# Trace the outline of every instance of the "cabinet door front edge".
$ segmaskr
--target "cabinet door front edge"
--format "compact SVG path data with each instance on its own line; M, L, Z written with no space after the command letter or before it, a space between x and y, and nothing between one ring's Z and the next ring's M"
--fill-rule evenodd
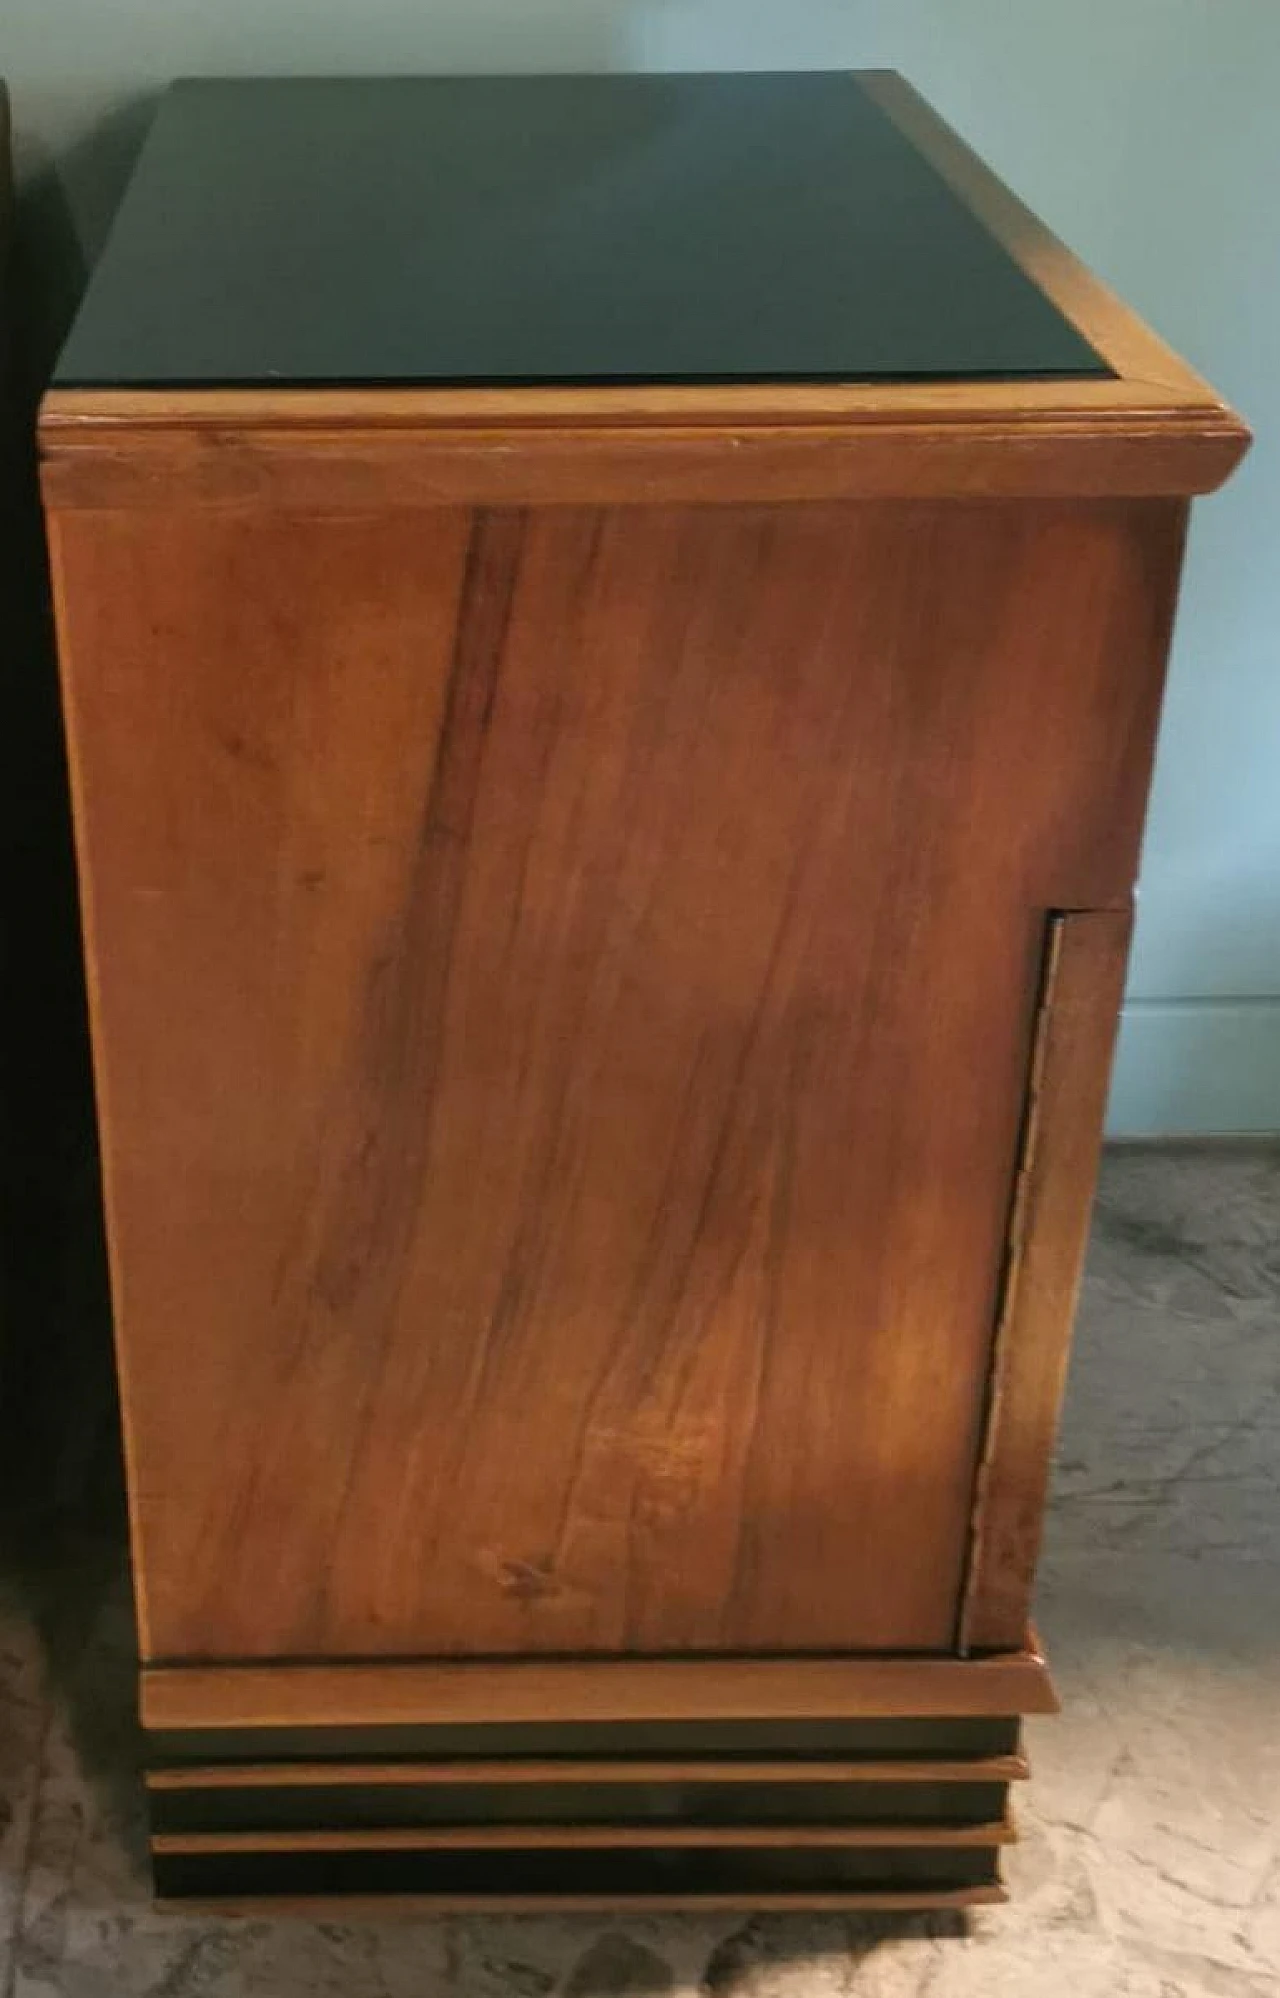
M1026 1625L1088 1230L1112 1057L1132 927L1132 909L1051 912L1047 923L1044 967L990 1374L984 1448L976 1481L969 1564L958 1628L959 1651L998 1649Z

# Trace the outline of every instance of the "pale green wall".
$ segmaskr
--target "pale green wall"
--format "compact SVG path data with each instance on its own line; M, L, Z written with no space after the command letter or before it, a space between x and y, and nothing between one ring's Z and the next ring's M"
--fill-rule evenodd
M1112 1110L1115 1131L1280 1128L1280 315L1280 0L774 0L449 0L5 0L0 55L13 89L20 154L38 230L53 240L63 188L79 235L95 248L144 118L147 95L174 74L555 68L723 68L885 65L902 68L1073 245L1243 410L1260 439L1227 493L1200 506L1193 536L1143 876L1140 926Z

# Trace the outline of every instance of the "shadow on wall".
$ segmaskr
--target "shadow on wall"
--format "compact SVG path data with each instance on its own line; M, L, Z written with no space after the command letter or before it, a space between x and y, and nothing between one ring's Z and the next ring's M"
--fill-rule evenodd
M75 876L54 647L36 473L34 427L37 405L150 124L162 86L127 97L57 153L24 126L21 101L15 106L23 174L7 243L0 202L0 690L0 1296L0 1525L42 1533L118 1465L119 1453ZM485 0L420 62L425 70L611 68L618 55L616 16L604 6L588 25L576 3L512 10L509 0ZM384 49L353 62L347 50L309 43L307 66L316 72L411 71L416 51ZM288 74L298 69L291 31L286 48L255 48L251 72ZM234 74L236 60L212 66Z
M17 193L13 253L13 303L16 325L18 387L27 424L44 387L153 116L157 99L152 92L119 107L55 160L46 148L27 139L24 174Z
M76 891L54 650L36 479L34 432L35 409L154 112L164 79L153 76L84 132L53 146L32 131L16 103L23 181L0 278L3 378L0 382L0 976L0 1524L42 1532L117 1466L119 1455ZM357 53L349 23L316 21L308 35L305 67L315 73L612 68L621 60L619 8L607 0L587 11L575 0L478 0L470 10L442 17L427 37L411 12L371 41L362 22ZM276 38L268 18L250 47L237 29L223 56L216 34L193 68L284 75L299 70L296 26L286 14Z
M76 1505L118 1451L76 889L55 658L36 472L34 425L37 402L83 288L88 262L66 195L65 169L36 161L16 203L0 285L4 427L0 444L0 714L0 1305L0 1510L12 1531L45 1530L51 1518ZM149 120L150 103L139 103L109 120L66 166L115 190L122 187Z

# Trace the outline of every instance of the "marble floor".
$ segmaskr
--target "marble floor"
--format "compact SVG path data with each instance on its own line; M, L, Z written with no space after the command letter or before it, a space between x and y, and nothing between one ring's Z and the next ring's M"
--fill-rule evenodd
M1063 1717L1028 1728L1035 1777L1018 1798L1024 1840L1009 1859L1013 1903L967 1918L734 1918L378 1920L216 1919L154 1910L141 1864L131 1705L131 1625L121 1566L118 1494L111 1478L71 1477L74 1502L46 1502L38 1520L10 1520L13 1553L0 1582L0 1998L302 1998L652 1998L699 1991L713 1998L908 1998L1053 1998L1259 1998L1280 1992L1280 1143L1114 1152L1104 1169L1038 1612L1066 1705Z

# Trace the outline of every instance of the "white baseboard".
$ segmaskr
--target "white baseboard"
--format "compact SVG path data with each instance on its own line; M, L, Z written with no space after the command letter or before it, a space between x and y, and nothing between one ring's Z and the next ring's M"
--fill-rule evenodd
M1107 1120L1108 1135L1119 1138L1192 1134L1280 1132L1280 995L1239 999L1179 1000L1135 999L1127 1003L1122 1020Z

